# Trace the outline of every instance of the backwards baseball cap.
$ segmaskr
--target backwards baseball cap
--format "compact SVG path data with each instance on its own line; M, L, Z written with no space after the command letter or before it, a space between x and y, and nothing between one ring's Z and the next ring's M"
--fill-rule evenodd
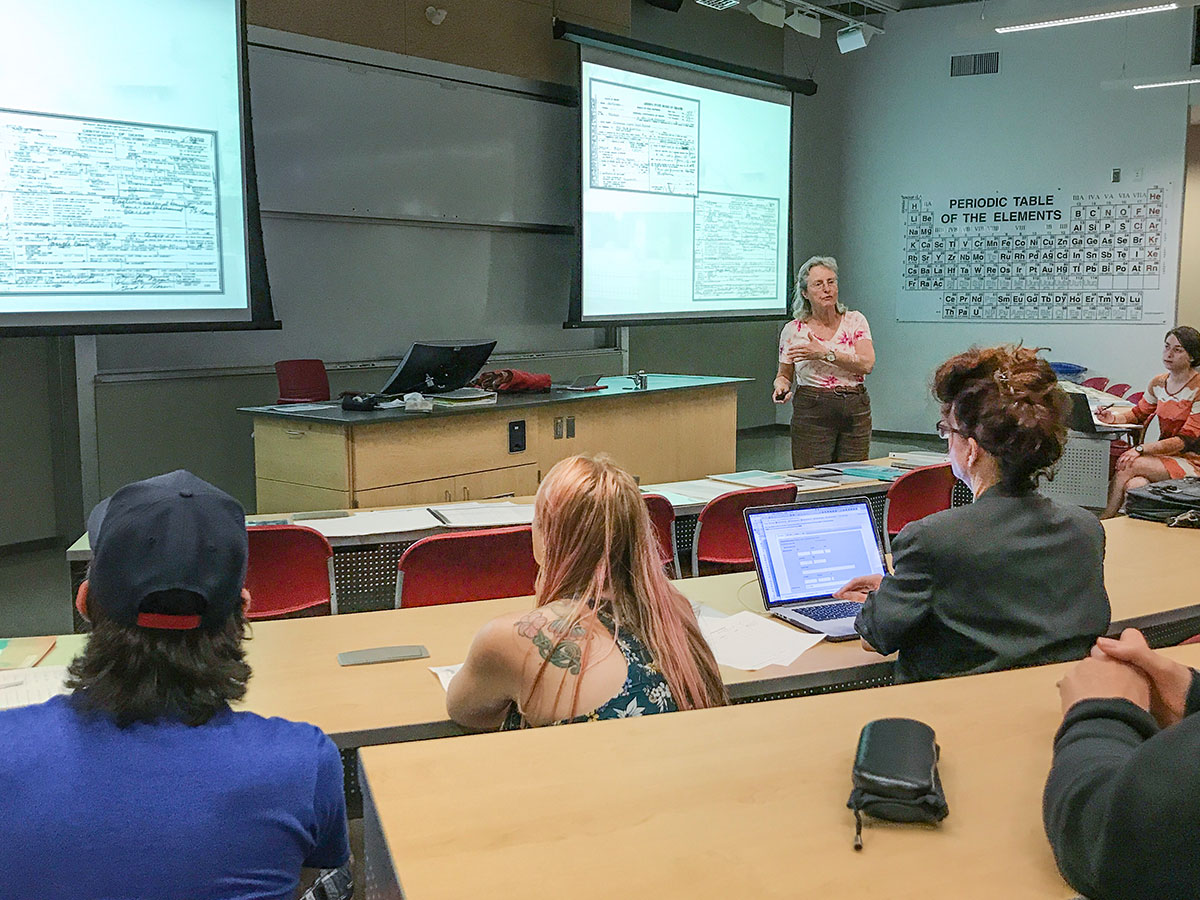
M93 556L89 572L88 602L102 608L107 617L119 624L169 630L212 629L222 625L240 607L247 566L248 542L243 508L234 498L186 470L179 470L127 485L97 505L88 518L88 534ZM201 599L201 610L197 613L194 603L172 601L170 594L145 603L150 595L172 590L189 592Z

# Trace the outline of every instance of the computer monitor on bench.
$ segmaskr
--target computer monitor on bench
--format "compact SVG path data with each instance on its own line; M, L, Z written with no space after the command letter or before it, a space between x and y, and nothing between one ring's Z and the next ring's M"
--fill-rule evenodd
M463 388L479 373L497 344L495 340L468 342L414 342L381 391L382 394L403 394L416 391L425 394L445 393Z

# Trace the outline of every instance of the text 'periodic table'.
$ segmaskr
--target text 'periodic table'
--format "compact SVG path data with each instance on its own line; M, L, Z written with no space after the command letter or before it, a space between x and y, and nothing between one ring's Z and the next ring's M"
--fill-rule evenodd
M1164 190L1156 186L1139 190L1084 193L1049 191L1041 193L994 193L936 198L920 194L902 196L902 287L897 300L897 321L1161 322L1167 320L1161 290L1167 286L1164 276Z

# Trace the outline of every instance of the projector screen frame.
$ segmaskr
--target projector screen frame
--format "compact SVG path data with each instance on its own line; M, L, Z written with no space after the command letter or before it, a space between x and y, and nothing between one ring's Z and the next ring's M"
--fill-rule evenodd
M0 316L0 337L57 336L156 333L280 330L283 323L275 318L271 297L262 230L255 162L249 77L249 56L246 13L247 0L234 0L238 43L239 119L239 134L242 163L243 212L246 231L247 280L250 319L246 320L220 320L206 321L91 323L50 323L35 325L4 325Z
M555 18L553 22L553 37L573 42L580 47L589 46L702 72L784 89L790 92L789 116L794 130L795 95L813 96L818 86L812 79L799 79L738 65L645 42ZM665 315L640 318L620 317L582 319L583 219L582 197L575 232L576 258L572 275L567 319L563 323L563 329L627 327L631 326L776 321L790 317L791 302L787 299L780 311L706 316L698 315ZM787 260L788 272L793 271L793 219L794 167L788 159ZM581 152L576 158L576 184L581 184L583 160ZM582 146L582 120L576 119L579 130L577 146Z

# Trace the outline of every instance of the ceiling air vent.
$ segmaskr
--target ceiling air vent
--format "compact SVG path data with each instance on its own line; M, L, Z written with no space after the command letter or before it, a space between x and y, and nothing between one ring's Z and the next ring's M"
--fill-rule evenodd
M999 73L999 51L951 56L950 77L995 74Z

